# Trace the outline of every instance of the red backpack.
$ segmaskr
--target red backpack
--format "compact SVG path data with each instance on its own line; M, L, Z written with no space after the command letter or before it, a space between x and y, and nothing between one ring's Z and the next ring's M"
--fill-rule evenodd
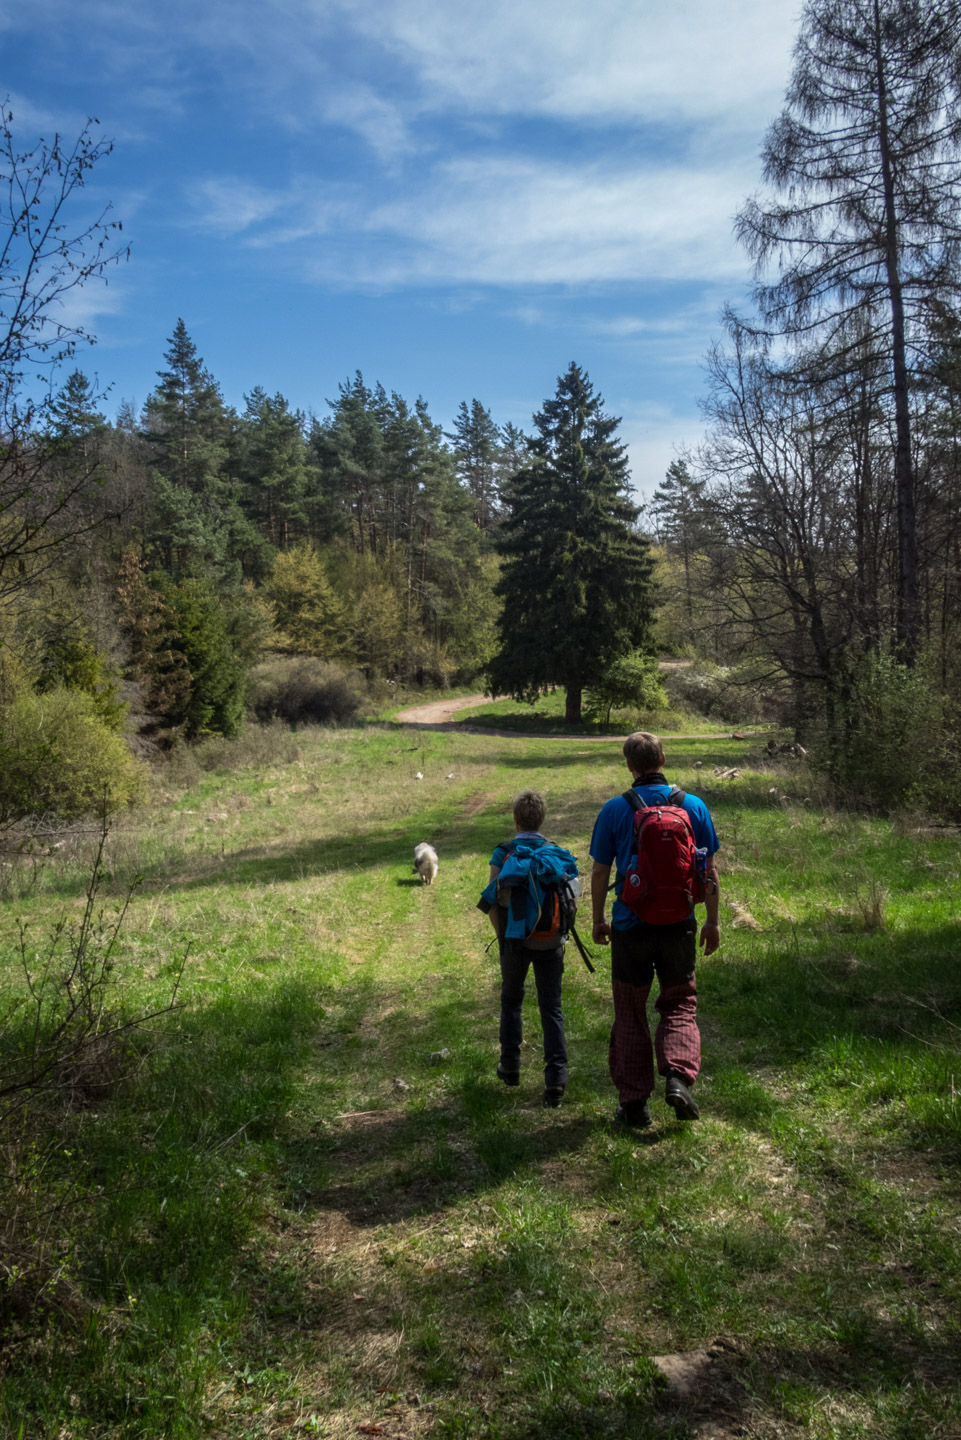
M698 850L689 815L683 807L685 793L673 786L665 801L646 805L633 788L622 796L634 809L632 853L620 898L637 917L646 923L662 925L685 921L691 914L695 904L704 901L703 857Z

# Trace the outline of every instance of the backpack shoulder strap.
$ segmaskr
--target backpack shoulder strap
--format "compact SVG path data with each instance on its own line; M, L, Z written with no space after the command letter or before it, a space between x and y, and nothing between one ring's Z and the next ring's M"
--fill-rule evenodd
M677 786L672 786L668 798L667 803L674 806L683 807L683 803L686 798L686 793Z
M637 811L645 807L644 803L633 788L622 793L622 798L627 802L633 811Z

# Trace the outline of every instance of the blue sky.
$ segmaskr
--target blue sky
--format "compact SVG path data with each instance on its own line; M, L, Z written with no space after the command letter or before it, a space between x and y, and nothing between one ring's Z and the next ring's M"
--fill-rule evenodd
M82 369L112 387L108 413L124 398L143 405L179 316L231 405L258 385L316 413L355 370L412 400L423 395L435 420L449 428L460 401L478 397L497 421L525 427L572 358L584 366L622 424L638 493L649 494L678 450L698 441L703 359L725 300L743 302L750 269L732 238L731 221L743 198L760 186L759 152L766 127L781 106L800 7L794 0L581 0L173 0L148 4L140 0L0 0L0 96L8 94L22 144L56 129L71 135L92 115L116 147L92 175L89 199L110 201L131 246L131 260L74 302L99 344L77 358Z

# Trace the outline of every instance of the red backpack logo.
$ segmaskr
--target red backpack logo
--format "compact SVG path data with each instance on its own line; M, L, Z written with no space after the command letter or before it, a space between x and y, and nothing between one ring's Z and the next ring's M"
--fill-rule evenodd
M704 901L703 857L697 847L689 815L683 807L684 792L673 786L666 801L646 805L632 788L622 796L632 806L634 830L631 861L627 870L620 898L637 917L646 923L663 925L681 922L690 916L696 904Z

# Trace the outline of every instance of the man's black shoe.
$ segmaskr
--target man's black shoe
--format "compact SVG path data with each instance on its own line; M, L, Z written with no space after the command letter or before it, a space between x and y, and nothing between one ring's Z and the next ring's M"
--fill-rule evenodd
M519 1071L511 1071L507 1070L499 1063L497 1067L497 1076L505 1085L512 1086L518 1086L520 1081L520 1076Z
M545 1107L555 1108L559 1106L564 1095L566 1086L561 1085L554 1086L546 1086L543 1095L543 1103Z
M673 1108L677 1119L683 1121L695 1120L699 1118L699 1110L685 1081L675 1072L669 1072L666 1080L665 1095L665 1102Z
M615 1121L637 1128L646 1128L652 1124L652 1118L647 1100L625 1102L619 1105L614 1116Z

